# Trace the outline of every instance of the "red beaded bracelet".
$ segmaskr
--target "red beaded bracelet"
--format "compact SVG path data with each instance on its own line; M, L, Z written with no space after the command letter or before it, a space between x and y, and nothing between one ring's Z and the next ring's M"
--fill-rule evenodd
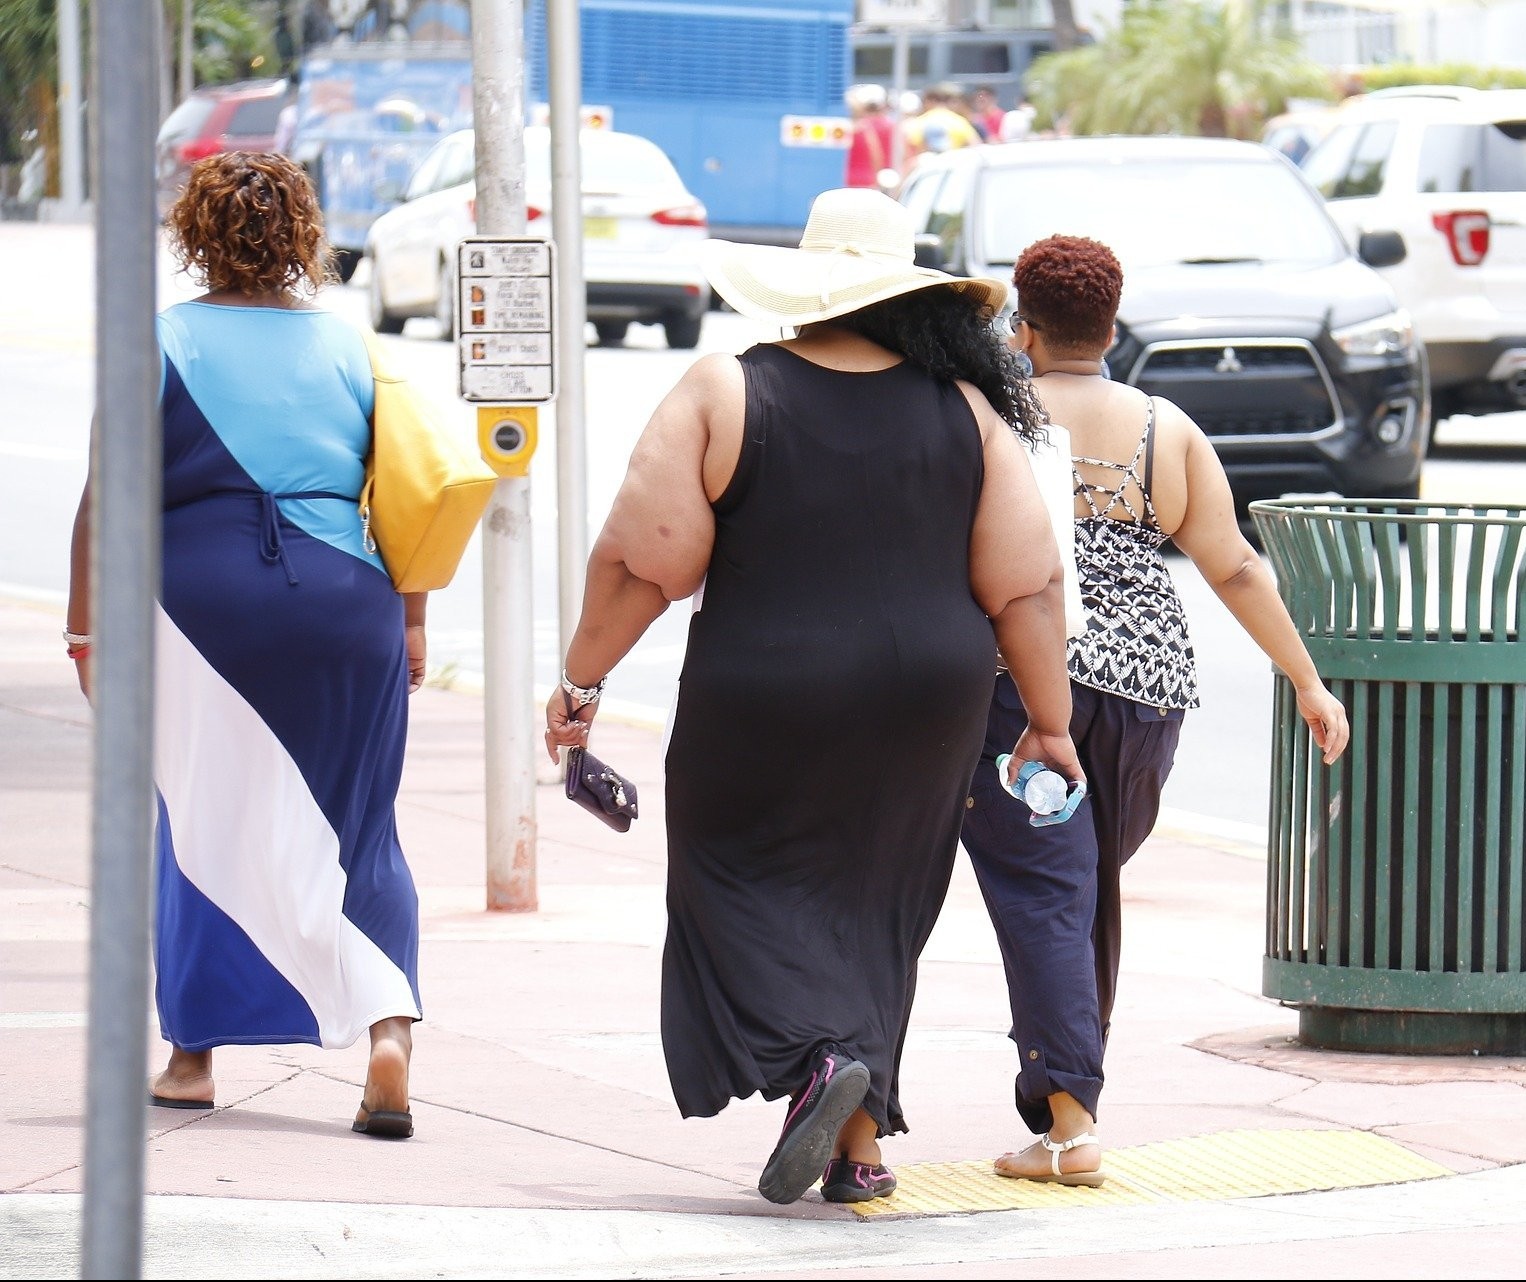
M93 649L92 645L87 644L76 648L66 650L68 656L71 660L78 661L88 657Z

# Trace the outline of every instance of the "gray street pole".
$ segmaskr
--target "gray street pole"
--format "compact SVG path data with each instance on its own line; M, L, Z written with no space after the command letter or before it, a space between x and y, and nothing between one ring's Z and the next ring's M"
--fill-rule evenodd
M110 202L96 200L97 324L97 417L92 442L91 627L97 639L92 665L94 722L92 860L82 1262L84 1278L141 1277L144 1158L144 1064L147 1055L150 901L153 831L154 615L160 580L161 428L157 404L159 369L154 334L156 232L153 145L158 120L155 33L162 26L161 0L115 0L93 6L95 112L95 192L111 192Z
M84 202L84 159L82 142L81 91L81 34L79 0L57 0L57 44L59 87L60 202L64 216L71 219L79 218Z
M903 99L907 91L909 56L909 44L907 27L903 24L897 24L894 31L892 74L892 120L893 124L892 147L892 166L899 175L904 167L905 152Z
M534 687L533 572L530 497L530 476L501 477L482 521L487 909L532 912L537 906L535 851L537 838L535 761L542 748L535 713ZM472 0L472 21L477 230L481 235L521 235L525 233L523 15L522 0Z
M586 303L582 261L582 201L580 144L582 100L579 0L547 0L548 95L552 166L552 223L558 258L558 398L555 413L557 450L559 655L566 655L579 616L588 554L584 374Z
M177 102L182 101L189 97L194 88L194 0L183 0L179 30L179 89Z

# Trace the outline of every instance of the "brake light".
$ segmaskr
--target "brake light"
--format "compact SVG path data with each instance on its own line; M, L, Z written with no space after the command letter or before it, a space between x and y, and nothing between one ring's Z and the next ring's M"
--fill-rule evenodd
M653 221L663 226L683 226L703 228L707 227L707 211L703 205L695 203L658 211L652 215Z
M475 227L476 221L476 202L474 196L467 199L467 206L468 220Z
M533 221L542 217L544 213L543 210L533 205L526 208L526 217L527 221Z
M190 140L181 144L179 150L180 161L186 164L192 164L207 157L218 154L224 150L224 141L220 138L200 138Z
M1490 220L1487 212L1477 211L1435 212L1432 217L1433 225L1446 239L1455 263L1460 266L1473 266L1483 263L1490 246Z

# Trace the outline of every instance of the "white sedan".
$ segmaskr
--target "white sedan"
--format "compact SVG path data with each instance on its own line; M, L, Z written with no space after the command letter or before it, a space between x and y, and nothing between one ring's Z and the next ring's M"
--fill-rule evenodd
M686 188L668 157L648 138L587 127L580 134L583 202L583 255L588 314L603 345L620 344L631 322L662 324L669 347L691 349L697 345L711 293L699 265L698 250L708 233L706 209ZM455 259L458 240L475 233L474 132L468 129L448 134L419 163L399 204L375 220L368 233L365 251L370 260L370 322L379 333L399 333L408 317L436 317L448 339L455 333ZM524 129L528 233L550 235L550 139L547 127L531 125Z

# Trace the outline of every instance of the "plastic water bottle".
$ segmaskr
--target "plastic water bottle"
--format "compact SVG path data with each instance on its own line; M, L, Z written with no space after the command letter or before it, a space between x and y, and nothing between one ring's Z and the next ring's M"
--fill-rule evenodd
M1037 761L1025 761L1019 768L1015 781L1008 785L1007 772L1010 754L998 755L995 765L1004 788L1013 796L1025 802L1035 815L1053 815L1066 808L1068 785L1066 778Z

